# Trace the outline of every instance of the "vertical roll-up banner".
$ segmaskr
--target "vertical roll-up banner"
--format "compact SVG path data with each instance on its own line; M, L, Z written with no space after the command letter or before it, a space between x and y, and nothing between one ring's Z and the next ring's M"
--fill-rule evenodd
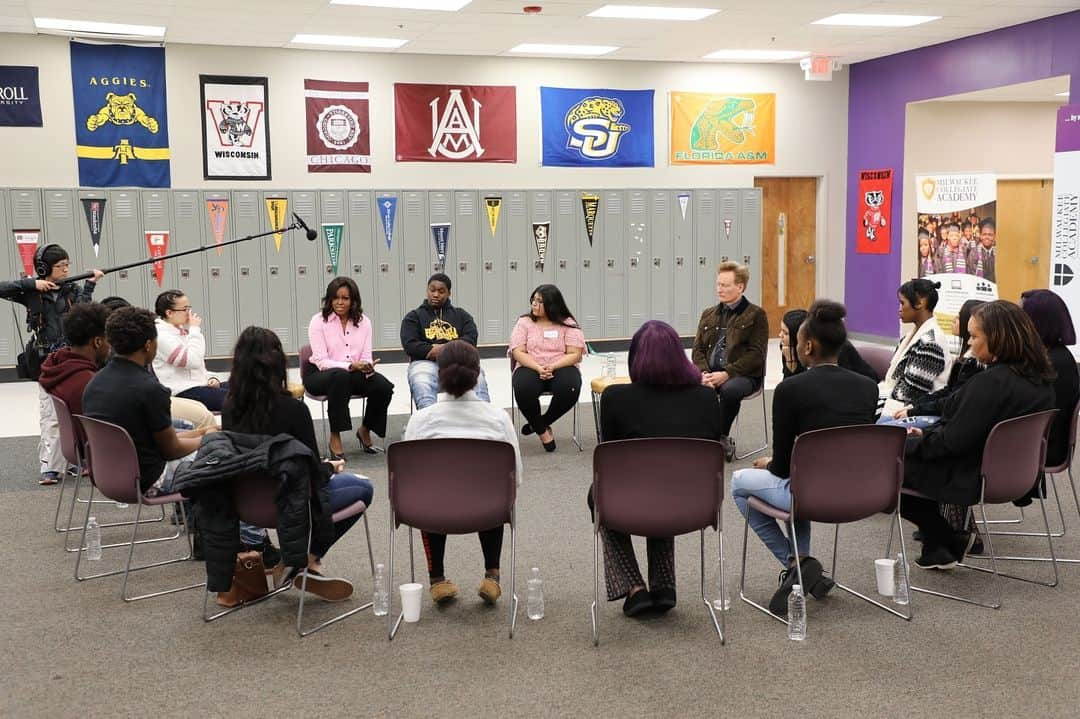
M1080 281L1075 277L1080 265L1080 105L1067 105L1059 108L1057 119L1054 177L1053 221L1049 287L1060 295L1069 308L1075 324L1080 317ZM1080 347L1073 344L1070 348L1076 358L1080 359Z
M322 223L322 228L323 236L327 247L328 255L332 269L332 273L336 276L338 273L340 254L340 248L342 243L344 231L344 224L340 223Z

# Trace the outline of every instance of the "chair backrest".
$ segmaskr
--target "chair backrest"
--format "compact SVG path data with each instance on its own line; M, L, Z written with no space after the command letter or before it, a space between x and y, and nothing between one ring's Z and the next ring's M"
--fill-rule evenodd
M999 422L991 429L984 446L981 470L983 482L983 502L988 503L1001 503L1010 502L1024 496L1031 490L1044 466L1047 448L1047 438L1052 421L1058 410L1054 409L1021 416Z
M903 478L903 466L906 431L904 427L877 425L853 425L809 431L797 436L790 461L792 505L796 519L838 524L860 520L875 514L892 512L895 508Z
M1062 464L1052 467L1046 467L1044 471L1054 474L1068 470L1071 466L1073 455L1076 447L1078 426L1078 417L1080 417L1080 401L1078 401L1072 411L1068 433L1068 449Z
M310 344L304 344L299 351L299 367L301 379L302 380L310 373L311 363L312 350Z
M886 377L894 352L892 349L886 347L873 345L860 345L855 348L859 354L874 370L878 376L879 381L883 381Z
M76 425L66 401L54 395L50 395L56 413L60 438L61 452L68 464L78 467L82 464L83 446L86 440Z
M724 491L724 445L713 440L671 437L621 440L601 443L595 449L593 457L593 479L592 494L598 523L602 526L623 533L649 537L671 537L709 527L716 527Z
M248 474L236 478L231 483L232 496L239 520L247 524L263 528L276 528L278 524L276 497L281 484L265 474Z
M86 439L86 455L91 481L102 494L113 501L131 504L141 502L140 475L137 452L127 431L118 425L76 414L74 418Z
M387 448L390 505L395 517L396 526L403 524L425 531L449 534L463 534L495 528L511 521L517 490L516 459L512 445L506 442L481 439L447 439L400 440Z

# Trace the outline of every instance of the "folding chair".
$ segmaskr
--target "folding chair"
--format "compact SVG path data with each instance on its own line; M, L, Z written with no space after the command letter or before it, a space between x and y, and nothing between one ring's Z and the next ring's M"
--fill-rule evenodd
M324 445L329 453L329 429L326 410L327 397L323 395L315 395L308 392L305 387L304 396L319 403L322 422ZM301 347L299 353L299 366L301 378L301 383L311 372L311 368L315 366L311 362L312 348L307 344ZM351 395L350 399L362 399L361 416L366 412L367 396L359 395Z
M572 440L579 450L583 452L583 447L579 438L579 426L578 411L579 401L575 401L572 411ZM516 400L514 396L512 380L514 371L518 366L511 356L510 360L511 404L511 421L515 428L517 427ZM540 396L552 396L552 392L542 392Z
M886 377L887 372L892 360L894 354L894 350L884 346L876 345L861 345L855 348L861 357L874 369L878 376L879 381L883 381Z
M767 413L767 404L765 395L764 380L762 378L762 384L755 392L743 399L744 402L760 398L762 411L764 434L764 443L758 447L746 453L740 454L735 449L734 459L741 460L748 458L768 449L769 445L769 427ZM741 413L736 416L732 437L734 437L738 429ZM735 440L735 446L737 449L738 444Z

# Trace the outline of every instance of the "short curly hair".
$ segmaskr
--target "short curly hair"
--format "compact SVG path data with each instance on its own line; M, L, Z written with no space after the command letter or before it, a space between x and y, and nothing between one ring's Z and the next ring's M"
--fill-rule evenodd
M106 323L106 337L117 355L131 355L140 349L149 341L156 338L155 315L148 310L135 307L125 307L116 310L110 314Z
M82 303L74 305L64 316L63 325L64 335L70 344L75 347L88 345L96 337L101 337L105 335L106 320L109 313L107 308L103 305L98 303Z

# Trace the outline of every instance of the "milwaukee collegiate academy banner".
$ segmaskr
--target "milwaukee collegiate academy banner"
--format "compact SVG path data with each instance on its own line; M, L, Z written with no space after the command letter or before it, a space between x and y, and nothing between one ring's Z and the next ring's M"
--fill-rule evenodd
M859 173L859 204L857 208L857 219L861 228L857 237L856 252L862 254L886 254L890 252L892 183L893 169L880 170L864 170Z
M266 77L247 77L200 75L200 93L202 112L203 162L204 180L271 180L268 104L268 81Z
M40 103L39 80L39 69L35 66L0 66L0 126L42 127L43 123Z
M371 173L368 82L341 82L304 79L304 88L306 115L307 172L348 172Z
M775 164L775 93L733 94L672 91L669 96L671 136L670 141L670 163L677 165L708 164Z
M164 48L120 45L95 45L71 42L70 49L77 154L80 187L113 187L117 186L167 188L171 183L170 173Z
M542 164L546 166L621 167L654 167L653 112L654 90L576 89L541 87L542 141Z
M395 154L397 161L456 162L516 162L516 89L510 86L480 86L395 83Z
M1066 105L1058 109L1054 171L1053 221L1049 287L1063 298L1069 308L1075 324L1080 317L1080 281L1076 278L1080 269L1080 105ZM1076 357L1080 349L1074 344L1070 349Z

